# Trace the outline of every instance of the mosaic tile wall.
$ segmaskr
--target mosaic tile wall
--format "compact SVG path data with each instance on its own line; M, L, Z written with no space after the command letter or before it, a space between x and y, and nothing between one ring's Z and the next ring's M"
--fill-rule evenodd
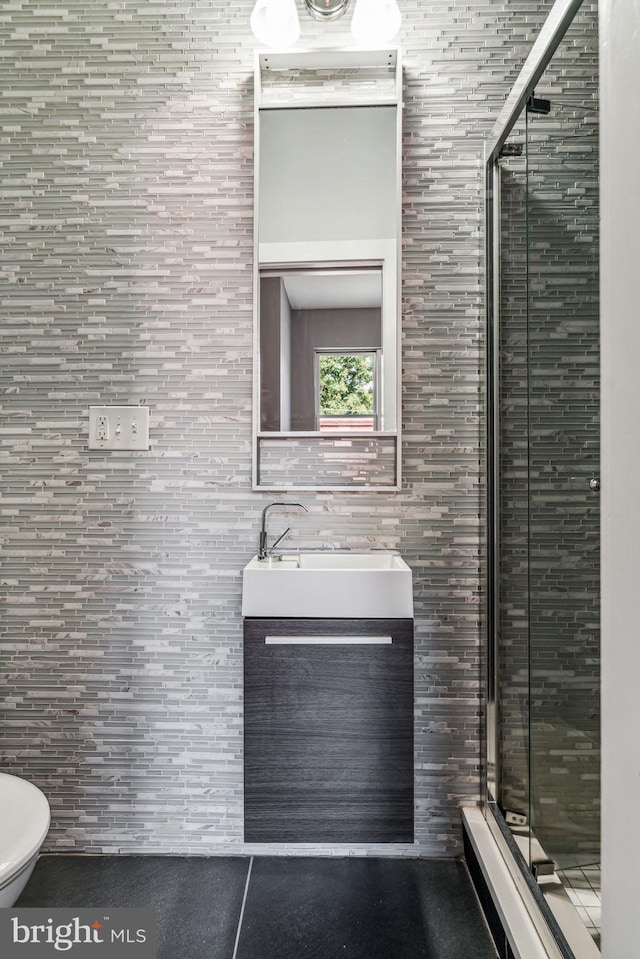
M252 330L252 77L254 44L247 25L253 0L225 4L202 0L116 0L112 3L16 0L5 5L0 21L3 66L1 167L2 197L0 468L2 653L5 664L1 768L33 780L48 794L53 815L47 850L205 854L250 850L242 843L242 726L241 569L256 548L260 511L273 497L250 489ZM358 853L454 855L461 851L458 804L478 797L479 750L481 333L480 230L483 141L551 3L530 0L402 1L405 78L404 173L404 490L399 493L303 494L310 513L297 521L293 544L398 547L416 572L416 845L411 847L360 847ZM138 404L150 408L151 450L140 454L88 451L88 406ZM305 17L301 45L349 42L347 21L323 27ZM341 853L346 847L304 847L304 851Z
M536 95L552 102L548 116L531 114L515 128L509 142L529 143L521 158L501 160L502 174L502 433L502 708L503 712L502 797L505 807L530 815L533 828L547 854L564 864L599 859L600 774L599 495L588 483L599 474L599 251L597 6L586 2L537 87Z
M365 484L373 486L396 486L396 437L339 438L273 439L261 438L259 444L259 483L270 484L273 489L299 488L305 486L317 486L320 481L329 486Z

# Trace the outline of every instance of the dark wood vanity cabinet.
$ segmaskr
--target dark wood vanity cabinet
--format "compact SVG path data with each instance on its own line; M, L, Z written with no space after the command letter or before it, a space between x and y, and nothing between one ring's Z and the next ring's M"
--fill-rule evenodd
M244 619L244 746L245 842L413 842L413 621L409 619Z

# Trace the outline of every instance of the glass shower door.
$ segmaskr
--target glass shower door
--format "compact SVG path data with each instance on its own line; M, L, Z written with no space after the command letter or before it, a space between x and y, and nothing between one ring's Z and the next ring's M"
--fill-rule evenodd
M527 257L528 605L530 709L530 826L542 852L559 869L599 862L600 721L599 716L599 304L598 249L598 125L596 77L590 76L588 84L579 78L534 104L527 114Z
M494 141L487 166L487 251L490 267L487 293L489 394L487 442L489 469L488 523L489 537L487 748L487 805L536 897L563 955L572 951L545 895L560 879L597 943L600 841L599 433L599 251L597 6L576 3L571 22L549 42L547 59L531 66L525 84L515 83L504 112L504 126ZM581 887L587 893L584 905L574 893Z

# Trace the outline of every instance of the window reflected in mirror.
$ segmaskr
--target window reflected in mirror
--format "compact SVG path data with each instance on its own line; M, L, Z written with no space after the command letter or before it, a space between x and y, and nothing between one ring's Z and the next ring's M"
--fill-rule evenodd
M287 432L376 431L381 430L382 312L382 268L380 264L347 267L309 265L303 268L265 268L260 271L260 428L262 432Z
M317 403L317 414L316 429L321 432L336 430L355 430L372 431L377 429L378 363L378 351L352 351L348 352L329 350L315 350L316 367L315 388Z

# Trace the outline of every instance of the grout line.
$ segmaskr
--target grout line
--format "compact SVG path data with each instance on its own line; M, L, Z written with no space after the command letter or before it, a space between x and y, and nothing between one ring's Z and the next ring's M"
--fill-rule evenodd
M236 959L245 907L247 898L254 856L251 856L245 886L243 898L238 923L237 931L232 958L232 959Z

